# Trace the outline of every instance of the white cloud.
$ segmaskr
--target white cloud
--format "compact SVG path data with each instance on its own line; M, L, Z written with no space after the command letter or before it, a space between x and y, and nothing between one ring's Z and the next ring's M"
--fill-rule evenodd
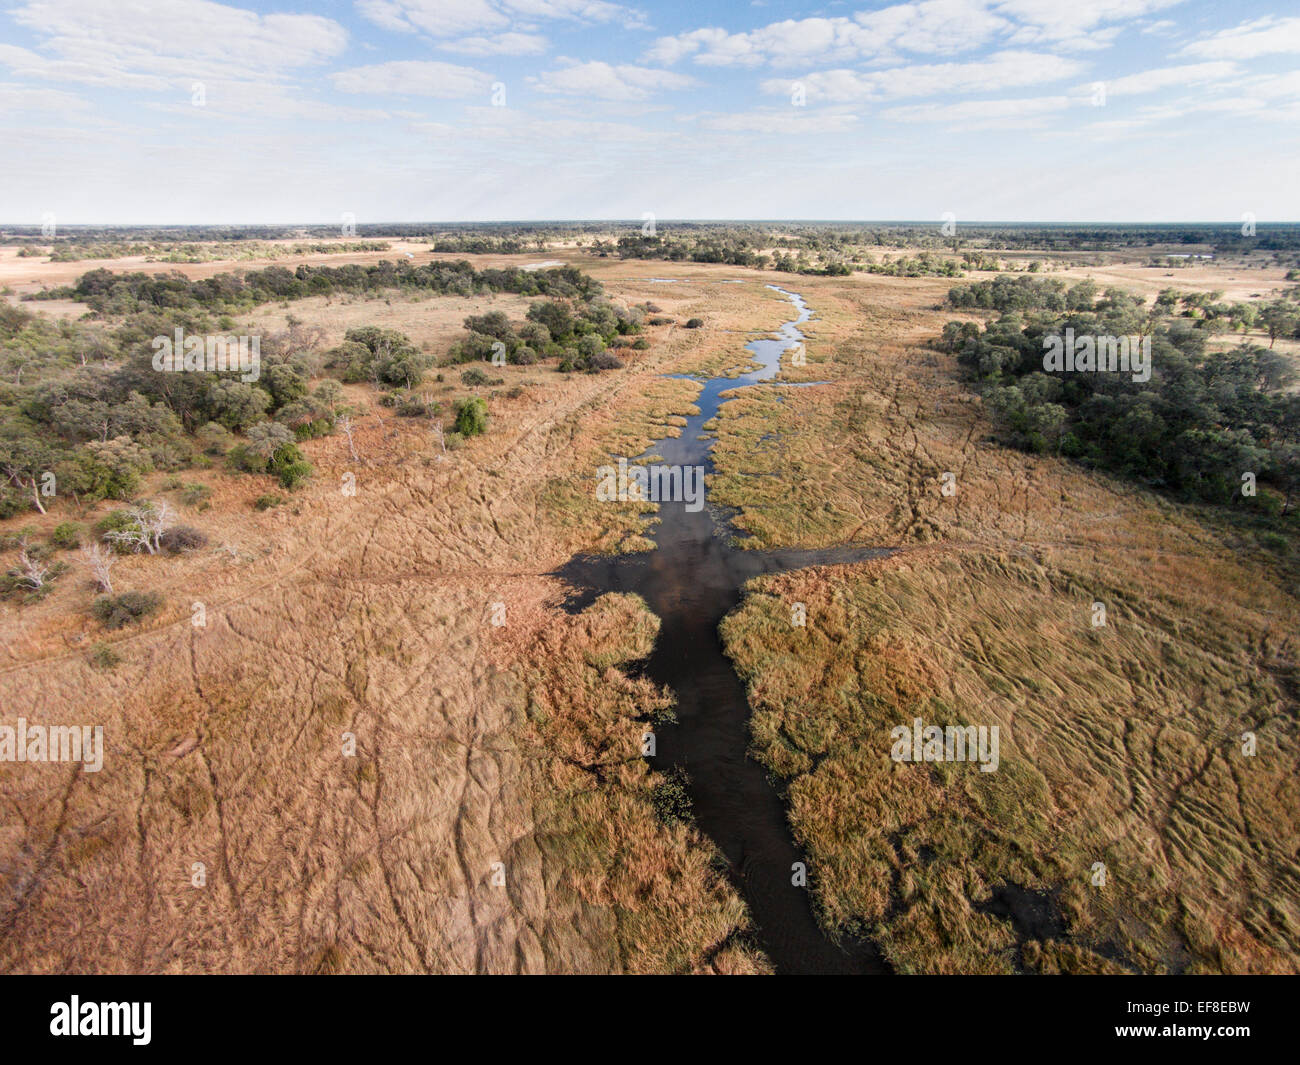
M1085 65L1079 60L1043 53L1006 51L972 62L904 66L871 72L861 72L844 69L811 73L796 79L770 79L762 82L763 91L775 95L789 95L795 83L803 85L809 102L847 103L912 96L925 96L943 93L966 93L1015 88L1054 81L1079 74Z
M688 57L699 65L755 67L766 64L789 65L811 62L845 62L883 56L895 49L928 54L948 54L978 48L1012 24L989 11L983 0L923 0L847 17L788 19L750 31L733 33L713 26L659 39L644 53L646 61L671 64Z
M696 80L688 76L668 71L629 65L611 65L602 61L592 61L572 65L558 70L545 72L531 81L539 91L558 94L585 96L608 100L631 101L645 100L660 91L687 89L697 84Z
M167 88L177 80L192 77L275 79L296 68L318 64L343 52L348 36L337 22L317 15L261 14L205 0L155 0L148 4L107 4L94 0L28 0L9 12L11 18L40 37L42 49L56 58L29 65L26 71L43 77L133 88Z
M959 125L1016 119L1038 119L1045 115L1062 111L1074 104L1080 103L1079 99L1066 96L1052 96L1035 98L965 101L953 104L929 104L909 105L887 109L881 112L881 116L894 121L944 123Z
M1107 96L1138 94L1179 86L1193 85L1222 80L1235 74L1238 70L1232 62L1208 62L1206 63L1160 68L1104 81Z
M164 91L175 84L175 79L152 74L132 73L119 62L116 57L105 56L92 63L75 60L52 59L24 48L0 44L0 64L16 76L32 79L63 81L113 88L150 91Z
M994 5L999 13L1022 24L1011 40L1017 44L1058 43L1079 49L1088 49L1094 40L1107 44L1115 38L1119 28L1103 29L1107 24L1131 22L1143 16L1176 6L1185 0L1001 0Z
M247 123L261 123L267 119L337 123L342 122L374 123L391 118L391 113L382 109L341 106L315 99L296 87L245 82L211 80L204 83L204 105L196 108L188 98L152 101L145 105L151 109L198 119L214 118Z
M447 99L466 98L489 93L493 79L488 75L472 68L434 61L392 61L384 63L348 69L329 75L338 91L357 94L388 94L406 96L425 96Z
M442 42L439 46L442 50L478 56L501 55L519 56L543 54L547 48L547 39L539 35L509 32L489 37L475 36Z
M709 114L698 117L700 128L724 132L744 132L784 136L798 134L842 134L852 132L860 122L856 115L849 113L808 112L801 109L790 109L783 111L758 111L727 114Z
M1300 17L1280 18L1268 16L1211 35L1188 45L1182 49L1182 54L1199 57L1221 59L1249 59L1272 54L1300 53Z
M621 5L600 0L358 0L357 8L365 18L384 28L405 32L420 32L436 38L458 37L469 34L508 30L520 23L547 19L589 23L622 22L626 25L640 25L642 18L639 13Z
M0 83L0 114L8 115L31 112L84 112L89 106L88 101L75 94L53 89L35 88L13 83Z

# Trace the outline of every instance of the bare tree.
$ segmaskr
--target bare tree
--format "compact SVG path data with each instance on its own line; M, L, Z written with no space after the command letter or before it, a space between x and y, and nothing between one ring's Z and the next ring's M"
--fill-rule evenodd
M49 570L48 566L43 565L29 554L29 546L25 536L20 541L19 566L11 571L9 575L33 590L38 590L44 587L48 578Z
M441 419L436 417L432 421L432 428L435 440L441 452L436 457L438 461L443 461L446 455L445 436Z
M136 553L143 549L155 555L160 548L160 539L172 523L173 512L169 503L165 500L159 503L147 502L128 511L131 523L127 528L106 533L104 538L113 542L126 544Z
M82 549L79 555L80 560L89 568L90 572L100 591L106 594L113 594L110 569L119 559L111 552L105 552L100 544L96 542Z
M338 429L346 436L352 460L355 462L359 460L353 440L353 424L349 415L344 415L338 419L337 424Z

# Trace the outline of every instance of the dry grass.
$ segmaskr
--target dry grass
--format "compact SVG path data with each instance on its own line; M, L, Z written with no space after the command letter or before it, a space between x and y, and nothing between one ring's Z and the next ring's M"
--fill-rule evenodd
M837 382L774 401L755 388L723 412L716 493L747 504L740 522L764 542L932 544L886 563L768 580L727 625L728 642L754 693L756 747L788 784L795 829L815 859L814 887L829 924L873 928L900 969L1296 968L1294 651L1297 611L1287 575L1242 531L1062 464L985 447L979 406L952 385L951 366L915 347L947 317L933 311L948 282L746 274L730 268L605 261L563 252L626 302L655 301L671 318L704 317L703 330L664 326L623 371L593 376L507 366L489 434L438 462L426 427L379 410L359 421L357 465L339 438L307 443L318 476L284 508L251 510L268 481L211 470L180 476L212 487L211 508L183 518L208 532L213 548L190 557L125 560L113 574L121 587L161 590L167 604L139 630L104 635L85 613L91 595L76 572L42 604L1 607L0 697L9 718L104 724L109 752L99 775L54 765L0 765L0 968L4 971L484 971L763 971L764 961L746 944L744 910L698 833L657 821L636 738L669 699L627 673L656 628L637 600L607 596L578 618L561 614L551 571L578 550L636 550L649 526L639 509L593 505L594 469L611 455L634 455L682 422L699 386L655 375L744 365L743 343L786 320L788 307L763 281L804 292L815 311L805 378ZM1001 770L895 765L888 760L887 729L918 708L928 718L1005 723ZM380 319L437 348L478 303L455 301L314 303L306 319L337 337L347 326ZM971 910L1001 880L1057 891L1070 938L1020 945L1006 921ZM1229 740L1249 724L1260 736L1260 754L1244 761ZM809 604L807 630L782 625L790 596ZM1108 602L1112 625L1099 635L1087 623L1092 598ZM1086 870L1099 859L1112 871L1104 892L1087 886ZM91 648L102 640L122 661L96 669ZM957 471L958 497L939 496L937 475ZM207 628L190 626L192 602L206 604ZM434 398L463 394L454 370ZM347 470L357 473L356 497L338 491ZM342 756L342 733L356 735L356 758ZM204 888L189 883L195 861L208 869ZM211 262L181 269L200 277L225 267ZM689 277L686 286L649 284L654 276ZM506 626L491 626L493 603L506 605Z
M623 675L620 664L645 652L655 623L635 601L605 601L577 619L558 612L559 586L545 575L578 550L598 549L645 524L634 515L571 515L546 500L556 484L592 485L596 456L640 450L688 407L697 385L654 378L666 362L683 357L670 339L614 374L565 376L544 368L505 367L489 433L439 462L425 424L383 414L359 419L357 464L338 437L306 443L317 476L285 506L257 513L250 501L271 488L266 479L209 470L181 476L213 488L209 509L183 517L208 533L213 547L193 556L125 559L113 573L119 586L162 591L165 608L138 629L106 635L86 615L91 593L75 572L46 601L1 614L6 658L0 679L6 721L103 724L108 751L100 774L60 765L0 764L0 970L14 972L247 972L761 971L765 963L746 943L744 907L717 869L714 848L692 830L655 819L644 763L625 752L664 698ZM615 754L620 763L602 778L572 764L590 748ZM100 642L121 658L112 668L91 661ZM191 626L191 603L205 603L207 627ZM356 496L339 492L346 471L357 474ZM195 861L207 867L204 887L190 885ZM494 603L505 604L506 626L491 625ZM356 757L342 754L345 731L356 737ZM461 303L443 316L455 322L467 312ZM317 321L337 333L347 322Z
M1260 548L1249 528L1054 460L1021 455L985 442L989 428L974 397L963 394L951 363L916 344L945 320L919 281L905 299L895 285L800 288L823 318L809 357L834 385L774 395L755 388L723 410L714 499L744 504L738 524L764 544L885 543L908 548L889 562L764 579L723 629L728 648L749 685L756 753L785 781L795 833L815 858L815 889L827 927L870 931L904 971L1296 971L1300 966L1300 872L1294 845L1299 832L1295 570ZM972 765L892 763L889 730L918 716L928 723L1000 725L1001 767L986 775ZM1017 936L1009 921L980 910L1001 883L1044 892L1065 922L1062 934ZM808 629L790 627L793 602L807 603ZM1100 860L1110 873L1104 890L1091 886L1090 869ZM1092 602L1107 604L1108 627L1091 627ZM1259 737L1255 757L1241 754L1241 733ZM956 474L957 495L941 495L940 475Z

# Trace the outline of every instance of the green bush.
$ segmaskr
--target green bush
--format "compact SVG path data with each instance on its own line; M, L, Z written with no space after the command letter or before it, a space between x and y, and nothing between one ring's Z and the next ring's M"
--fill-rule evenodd
M260 511L265 511L281 505L286 502L285 497L275 494L265 494L258 497L254 502L254 508Z
M246 444L241 443L231 448L226 456L226 462L229 468L236 471L251 473L267 473L268 461L266 457L257 453Z
M205 454L213 456L224 455L231 445L234 439L231 433L223 426L215 422L208 422L195 432L196 442Z
M98 597L92 602L91 613L110 630L116 630L141 620L159 609L163 601L162 596L156 593L134 592L127 592L117 595L104 595Z
M309 478L313 472L313 468L295 443L286 443L277 448L266 468L268 472L277 476L282 487L292 490Z
M114 510L95 524L95 532L103 540L109 532L125 531L136 527L136 522L126 510ZM114 544L116 550L124 552L129 551L129 548L122 544Z
M121 657L110 645L100 642L92 646L90 657L91 666L100 670L111 670L121 662Z
M81 543L81 529L76 523L64 522L57 525L52 531L50 537L50 544L58 549L70 550L79 547Z
M469 437L482 434L487 430L488 413L485 401L477 396L457 402L454 429L463 437Z

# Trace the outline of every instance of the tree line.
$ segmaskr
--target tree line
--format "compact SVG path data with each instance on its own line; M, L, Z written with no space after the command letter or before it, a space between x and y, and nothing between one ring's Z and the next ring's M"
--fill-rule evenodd
M1067 287L1062 281L1021 275L954 287L947 300L954 308L996 311L998 316L984 324L949 321L935 345L954 355L980 392L1003 440L1033 452L1061 454L1090 466L1119 473L1184 498L1226 505L1253 502L1268 514L1290 514L1300 482L1300 395L1291 389L1297 374L1290 359L1259 344L1245 343L1229 351L1210 351L1204 322L1170 314L1171 300L1147 302L1119 289L1100 292L1091 280ZM1138 381L1129 373L1047 371L1043 356L1052 339L1068 334L1075 336L1131 337L1151 344L1150 380Z
M194 280L177 271L151 274L141 272L119 273L101 267L81 275L74 284L37 293L26 299L71 299L85 303L101 316L117 316L153 310L189 310L236 311L269 302L339 294L368 295L391 289L468 296L499 291L519 295L589 299L602 292L599 283L572 266L532 271L514 267L478 271L467 261L436 261L421 265L383 261L372 264L345 264L337 266L300 265L294 270L279 265L242 273L227 272Z

